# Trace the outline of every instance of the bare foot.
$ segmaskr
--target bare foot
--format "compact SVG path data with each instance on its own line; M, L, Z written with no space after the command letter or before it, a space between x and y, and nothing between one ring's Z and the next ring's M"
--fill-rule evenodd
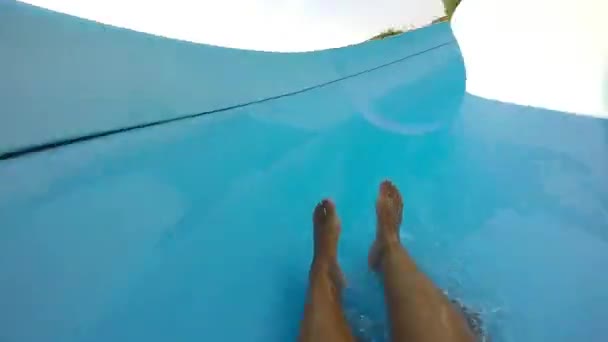
M335 205L330 199L323 199L315 208L313 214L314 238L314 262L324 264L328 266L332 277L337 287L342 288L345 284L345 280L339 267L337 261L337 254L338 242L341 229L340 221L336 209Z
M381 273L385 294L385 300L387 304L391 335L394 341L413 341L474 342L473 338L464 319L446 297L423 272L418 270L413 259L402 245L399 238L399 228L402 219L403 205L402 198L397 188L390 182L386 181L381 184L376 206L377 218L377 227L376 238L370 250L369 257L370 268Z
M355 342L343 309L341 299L342 290L344 286L344 279L337 261L337 250L340 231L340 223L334 203L326 198L316 206L313 213L314 245L314 255L309 274L309 281L306 301L303 318L300 327L299 341L304 342L330 341L343 342Z
M375 271L379 271L380 263L384 249L392 245L396 245L400 246L399 228L402 222L403 206L402 196L396 186L388 180L381 183L378 196L376 203L377 225L376 238L370 249L368 259L369 267Z

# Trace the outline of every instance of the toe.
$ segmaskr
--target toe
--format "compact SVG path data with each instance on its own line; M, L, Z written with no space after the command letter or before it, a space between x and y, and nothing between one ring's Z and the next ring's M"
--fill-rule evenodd
M379 199L382 200L388 200L391 204L397 208L403 207L403 203L401 195L397 187L389 180L385 180L380 184Z
M378 198L376 205L376 211L379 221L383 227L378 228L383 228L390 227L390 230L397 229L401 222L402 217L403 205L401 194L395 185L388 180L381 183Z
M336 212L335 205L330 199L325 199L316 205L313 215L313 221L315 225L324 224L329 221L333 216L334 218Z
M384 197L387 197L392 199L396 199L400 198L399 190L397 188L391 181L387 180L386 180L381 183L380 188L380 195Z

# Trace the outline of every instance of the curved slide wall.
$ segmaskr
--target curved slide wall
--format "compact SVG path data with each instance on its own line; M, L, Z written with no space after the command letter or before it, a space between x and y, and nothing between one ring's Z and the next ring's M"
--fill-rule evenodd
M367 251L374 234L374 198L379 181L389 177L401 188L406 202L402 239L423 270L452 297L478 313L492 341L603 341L607 335L608 299L606 265L608 261L608 120L490 101L465 93L465 70L458 45L450 44L403 59L418 44L429 46L446 38L448 27L439 25L393 39L350 48L302 55L277 55L197 46L106 27L20 5L11 6L10 18L29 18L30 25L8 31L5 20L0 21L1 44L14 48L0 57L18 68L8 70L12 84L2 75L0 140L31 144L95 130L100 122L109 126L138 123L132 117L90 116L117 104L105 95L123 86L108 79L89 85L86 80L103 61L87 67L69 54L82 43L65 37L112 33L118 42L126 39L191 49L196 58L177 54L195 69L206 54L195 54L198 49L252 57L257 67L239 81L213 91L228 91L224 98L254 90L254 70L275 70L262 61L299 60L292 68L283 65L293 78L259 78L270 89L294 89L310 84L302 80L328 80L327 70L345 70L356 65L374 70L291 95L180 121L110 135L0 161L0 341L294 341L302 311L312 250L311 212L316 202L328 195L336 201L343 226L338 258L349 282L343 304L354 330L365 341L386 341L386 320L381 288L366 268ZM20 45L18 37L39 36L48 21L61 23L67 34L52 36L64 45L45 62L38 45ZM134 108L158 109L149 94L170 96L184 93L158 92L157 83L123 78L140 86L121 99ZM68 100L83 104L87 92L97 100L74 111L42 111L45 121L32 114L31 106L43 102L48 110ZM64 59L80 72L62 80L80 80L54 87L47 75L62 76L69 68ZM170 84L193 83L187 64L166 66L183 71ZM18 88L20 72L49 82ZM146 69L153 75L162 71L161 65ZM54 41L35 40L50 50ZM17 98L26 106L9 106ZM158 56L172 53L158 48Z
M55 13L20 3L0 4L0 85L4 115L0 116L0 154L41 144L189 115L217 110L294 92L338 79L455 41L447 25L440 25L386 42L381 41L347 48L310 53L281 54L229 49L177 41L98 24L94 22Z

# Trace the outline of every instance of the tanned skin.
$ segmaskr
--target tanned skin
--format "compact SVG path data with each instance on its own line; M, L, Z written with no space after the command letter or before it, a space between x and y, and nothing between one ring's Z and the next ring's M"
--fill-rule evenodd
M476 340L463 315L417 266L402 244L399 235L399 229L402 220L403 204L401 194L394 184L386 180L380 186L376 204L377 223L376 236L369 253L369 267L380 275L384 285L385 297L389 315L391 340L397 342L472 342ZM327 198L317 205L313 214L314 240L314 254L309 273L309 285L303 319L301 323L299 341L304 342L337 342L356 341L346 319L341 303L341 294L345 281L337 261L338 242L341 228L335 205Z
M403 202L400 192L392 182L385 181L381 184L376 204L377 223L376 238L370 249L369 258L369 267L379 274L384 284L385 299L388 310L392 341L438 342L475 342L475 337L461 311L453 305L444 293L436 287L428 277L418 269L415 263L401 243L399 229L402 220Z
M338 241L341 228L335 205L329 200L324 200L314 208L313 216L314 238L314 254L309 273L309 284L303 319L300 330L299 342L346 342L355 341L345 316L341 302L341 295L345 282L342 272L337 261L337 255Z

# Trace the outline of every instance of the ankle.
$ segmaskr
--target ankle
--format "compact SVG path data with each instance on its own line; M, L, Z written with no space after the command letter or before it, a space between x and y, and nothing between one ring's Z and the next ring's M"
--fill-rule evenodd
M337 263L337 253L326 250L315 250L313 257L313 265L317 265L321 266L330 265Z
M337 261L325 256L320 257L318 256L314 256L312 262L310 269L310 275L315 278L320 277L332 277L333 270L338 266Z
M315 260L319 260L319 262L337 262L337 247L335 244L327 242L328 243L322 243L320 242L315 244L314 249L314 254L313 256Z
M389 246L399 245L400 247L401 243L400 238L398 231L391 231L387 229L379 228L376 233L376 239L380 244Z

